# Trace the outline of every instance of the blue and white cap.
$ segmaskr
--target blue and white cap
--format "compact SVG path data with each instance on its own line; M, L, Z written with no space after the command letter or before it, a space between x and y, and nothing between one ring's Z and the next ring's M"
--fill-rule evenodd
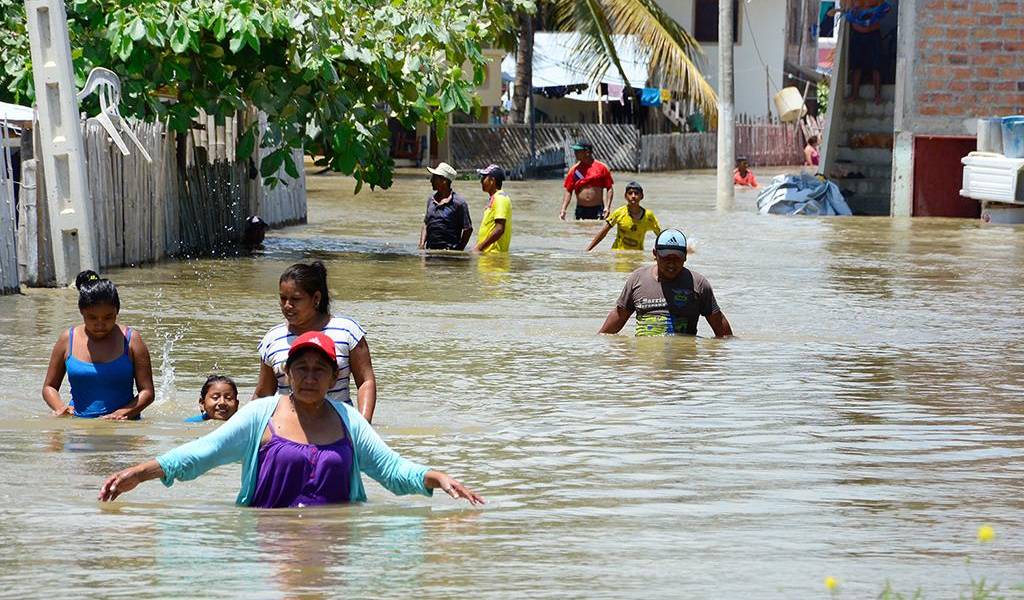
M677 255L686 258L687 250L687 240L684 234L678 229L670 228L662 231L657 237L655 245L655 252L660 256Z

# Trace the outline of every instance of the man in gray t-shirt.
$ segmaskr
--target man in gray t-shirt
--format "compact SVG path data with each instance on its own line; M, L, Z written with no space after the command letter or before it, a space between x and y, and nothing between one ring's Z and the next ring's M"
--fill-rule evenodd
M711 285L703 276L684 267L686 256L686 238L678 229L665 229L658 235L654 251L656 265L641 267L630 274L614 308L610 312L599 333L618 333L632 314L636 313L636 336L671 335L696 335L699 317L704 316L718 338L732 335L731 326L717 304Z

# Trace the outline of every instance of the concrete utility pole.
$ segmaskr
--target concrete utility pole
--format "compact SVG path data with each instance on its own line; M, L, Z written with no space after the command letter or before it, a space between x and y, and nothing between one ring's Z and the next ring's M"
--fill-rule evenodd
M42 160L45 179L50 227L50 240L53 250L55 273L58 286L73 283L78 272L84 269L99 270L93 238L94 233L85 168L85 156L69 40L66 11L62 0L26 0L25 5L30 42L40 135L40 147L35 149Z
M733 23L734 19L733 0L719 0L719 56L718 91L719 105L717 147L717 191L716 202L718 209L723 210L732 208L734 201L733 170L735 162L734 133L735 129L734 116L733 37Z

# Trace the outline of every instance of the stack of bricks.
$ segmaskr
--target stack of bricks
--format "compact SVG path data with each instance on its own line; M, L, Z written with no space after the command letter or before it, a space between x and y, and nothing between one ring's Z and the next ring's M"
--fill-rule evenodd
M960 119L1024 113L1024 0L902 0L916 3L917 29L912 91L916 114L924 117L943 117Z

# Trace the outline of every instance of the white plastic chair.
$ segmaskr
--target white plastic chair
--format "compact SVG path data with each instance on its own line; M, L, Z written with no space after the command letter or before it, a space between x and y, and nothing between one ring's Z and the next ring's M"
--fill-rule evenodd
M120 78L113 72L105 68L97 67L91 71L83 88L76 96L79 102L94 92L98 94L101 110L99 114L89 119L98 122L117 146L123 155L129 155L129 150L118 129L125 133L138 149L147 162L152 162L150 155L132 131L127 122L120 114L118 108L121 95Z

